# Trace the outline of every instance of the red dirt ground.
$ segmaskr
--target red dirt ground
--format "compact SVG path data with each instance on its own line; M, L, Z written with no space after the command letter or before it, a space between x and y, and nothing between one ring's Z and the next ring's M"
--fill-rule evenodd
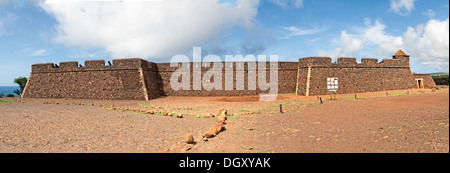
M96 100L0 98L0 152L220 152L363 152L449 152L449 90L433 92L429 90L411 90L408 96L406 90L394 91L380 92L357 94L358 99L354 99L354 94L337 95L338 100L328 100L331 96L322 96L324 104L320 104L316 96L307 97L288 94L279 96L275 102L259 102L259 96L227 97L166 97L148 101L108 101ZM217 122L217 118L200 118L209 113L215 114L219 108L227 109L229 114L225 131L205 142L201 138L202 134L213 127ZM185 115L181 119L159 114L145 114L136 112L149 110L158 112L163 111ZM193 133L196 144L184 144L185 133ZM118 111L110 110L112 104L115 108L135 109L135 111ZM284 114L279 113L279 104L283 104Z

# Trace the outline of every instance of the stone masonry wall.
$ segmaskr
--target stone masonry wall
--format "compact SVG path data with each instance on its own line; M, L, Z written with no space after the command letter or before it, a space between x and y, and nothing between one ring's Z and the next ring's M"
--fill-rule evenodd
M248 83L248 75L255 71L255 80L258 81L258 71L255 66L251 66L252 63L242 62L226 62L221 70L222 74L219 78L223 89L207 91L203 86L200 90L194 90L193 86L194 80L194 69L197 67L201 69L201 77L213 71L214 63L211 63L210 67L205 67L199 63L189 62L190 89L176 91L171 88L170 81L172 75L182 64L176 67L170 67L170 63L154 63L139 59L114 59L112 65L105 65L105 60L98 60L86 61L84 67L79 67L78 62L60 62L59 67L52 63L38 64L33 65L29 80L22 96L28 98L64 98L89 99L151 100L162 96L230 96L253 95L270 92L261 90L257 81L256 90L250 89ZM355 58L338 58L338 63L331 63L331 57L312 57L302 58L297 62L278 62L278 93L296 93L300 95L314 95L323 95L332 93L327 89L327 78L338 78L338 89L335 93L340 94L417 88L417 84L409 66L409 55L396 55L391 59L383 59L379 64L376 58L362 58L361 63L357 63ZM430 76L422 75L426 87L435 85ZM270 82L270 63L266 61L266 80ZM227 80L225 68L232 68L232 78ZM227 81L233 84L232 90L226 90ZM235 82L238 77L244 77L244 83ZM181 77L177 80L181 82Z
M172 75L179 67L170 67L170 63L159 63L157 64L161 78L163 82L163 90L165 95L172 96L230 96L253 95L263 93L267 93L270 91L261 91L259 88L258 77L258 71L254 68L250 67L250 71L254 70L256 73L256 90L249 90L248 81L249 68L247 63L243 62L219 62L230 68L233 67L233 76L232 80L233 86L233 90L225 90L226 76L225 68L222 68L222 74L221 78L222 82L222 90L217 90L213 89L208 91L202 86L201 90L194 90L193 86L194 82L194 68L201 66L201 76L202 76L213 68L212 61L210 67L205 67L199 63L193 63L189 63L190 68L189 72L190 78L190 90L182 90L174 91L170 85L170 79ZM294 93L296 88L296 79L298 66L298 62L278 62L278 93ZM244 77L243 90L236 90L241 87L236 82L237 77ZM266 81L270 83L270 67L269 63L266 63ZM238 67L243 67L243 73L236 72ZM211 82L215 81L211 78ZM181 76L179 80L181 83Z
M430 74L413 74L415 79L421 78L422 80L423 78L423 88L428 88L428 89L436 87L436 85L433 79ZM416 85L417 89L419 87L417 83Z
M338 58L338 63L331 63L331 57L313 57L303 58L299 60L300 64L299 71L300 73L298 83L299 87L298 92L299 95L306 95L307 77L308 69L310 69L310 82L309 95L325 95L333 93L341 94L350 93L355 93L404 89L409 89L417 87L409 66L409 57L395 57L392 59L384 59L379 64L377 59L373 58L363 58L360 63L356 63L356 58ZM334 92L329 91L327 87L327 78L338 78L338 90Z
M64 98L87 99L111 99L144 100L145 96L139 69L143 67L147 69L147 61L139 59L121 59L119 60L113 60L113 66L105 66L105 61L101 60L86 61L84 67L79 67L77 62L61 62L58 68L53 63L39 64L32 65L32 72L22 97L31 98Z

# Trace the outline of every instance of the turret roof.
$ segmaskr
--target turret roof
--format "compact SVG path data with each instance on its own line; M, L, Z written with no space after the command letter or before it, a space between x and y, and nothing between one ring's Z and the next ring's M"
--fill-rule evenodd
M406 55L408 54L404 53L400 48L395 54L394 56L402 55Z

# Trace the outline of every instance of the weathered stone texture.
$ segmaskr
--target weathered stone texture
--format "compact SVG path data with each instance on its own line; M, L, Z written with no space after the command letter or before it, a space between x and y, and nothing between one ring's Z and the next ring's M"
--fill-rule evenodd
M79 66L78 62L62 62L58 65L50 63L38 64L33 65L29 81L22 97L33 98L64 98L87 99L119 99L140 100L153 99L163 96L230 96L253 95L269 92L267 90L259 88L258 80L259 76L257 64L265 65L267 68L263 71L267 82L274 79L278 79L278 93L296 93L300 95L316 95L323 95L332 93L327 89L327 78L338 78L338 90L334 92L340 94L415 88L419 87L414 77L423 77L425 88L430 88L435 85L430 75L412 74L409 65L409 56L401 52L397 52L392 59L384 59L379 63L377 58L362 58L361 63L357 63L356 58L340 57L336 63L332 63L330 57L312 57L302 58L297 62L279 62L275 63L263 62L220 62L216 65L212 62L195 63L191 62L177 64L172 68L169 63L155 63L140 59L115 59L112 64L106 66L104 60L93 60L85 61L85 67ZM189 74L190 88L186 90L173 90L170 84L171 77L183 64L190 67L184 74ZM199 89L194 88L194 80L203 78L205 74L209 74L220 71L219 76L211 76L211 82L218 80L221 85L218 90L213 89L209 91L201 85ZM277 68L278 72L277 76L271 78L270 67ZM257 81L255 86L249 85L249 76ZM226 69L231 69L231 78L227 77ZM201 76L194 75L200 68ZM243 82L235 80L243 78ZM220 68L222 63L225 67ZM204 66L209 63L209 67ZM181 77L177 80L181 82ZM231 84L231 88L226 87Z
M163 88L165 95L172 96L227 96L231 95L235 96L248 95L254 95L262 93L268 93L268 91L261 91L259 88L258 77L258 69L254 67L249 67L248 63L242 62L217 62L224 64L225 67L221 69L221 89L217 90L213 89L208 92L202 85L200 90L194 89L194 78L199 76L193 74L197 67L201 70L201 79L206 73L215 71L212 64L208 67L205 67L204 64L196 63L192 63L187 63L190 67L189 71L190 79L190 90L184 90L182 89L177 91L173 90L170 84L170 79L172 75L178 68L178 66L174 67L170 67L170 63L161 63L157 64L163 83ZM295 92L296 86L296 79L298 64L297 62L278 62L278 93L291 93ZM249 89L248 76L249 78L249 71L255 74L254 78L256 82L256 90ZM266 77L266 81L270 83L270 63L267 62L265 71ZM226 78L226 68L232 68L232 78ZM232 90L226 90L226 86L227 80L231 81L233 85ZM242 78L244 79L242 83L236 81L237 78ZM210 82L214 82L214 77L212 77ZM181 83L181 76L179 80Z
M299 60L300 68L299 66L298 93L300 95L306 95L307 77L308 69L311 70L309 87L309 95L324 95L334 93L338 94L351 93L357 93L366 92L416 88L417 86L409 66L409 55L394 55L392 59L383 59L379 64L377 59L373 58L362 58L361 63L357 63L355 58L340 57L336 63L331 63L331 57L313 57L303 58ZM327 78L338 78L338 91L329 91L327 87Z
M423 86L421 87L425 88L432 88L436 87L436 83L435 82L431 76L430 74L413 74L415 79L423 79L422 82L423 82ZM416 87L418 87L421 88L418 86Z

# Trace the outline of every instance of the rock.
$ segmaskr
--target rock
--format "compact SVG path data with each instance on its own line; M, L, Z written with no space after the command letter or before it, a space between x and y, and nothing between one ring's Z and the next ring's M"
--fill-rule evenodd
M211 130L213 134L218 134L220 129L219 130L216 126L211 129Z
M225 124L226 119L227 120L226 116L224 117L225 116L221 116L220 118L219 116L219 121L217 122L224 124Z
M219 133L220 132L221 132L225 130L225 128L224 124L220 123L218 123L215 127Z
M215 135L216 135L224 130L225 130L225 128L223 124L219 123L211 129L211 132Z
M220 115L223 116L225 116L226 118L227 110L223 110Z
M147 111L148 114L154 114L154 111Z
M212 116L212 114L207 114L203 117L206 118L211 118Z
M164 111L162 114L164 115L162 116L168 116L168 112Z
M222 108L218 110L216 116L218 117L222 115L226 116L227 112L227 110L226 110Z
M225 120L227 120L227 118L226 114L224 115L219 116L219 119L222 118Z
M225 124L225 120L219 120L218 123L221 124Z
M203 141L208 141L208 138L207 137L203 137Z
M194 139L192 134L191 133L187 133L185 136L185 142L189 144L193 144L194 143Z
M175 117L179 118L183 118L183 115L178 115Z
M185 153L191 149L192 148L188 146L182 149L181 150L180 152L183 153Z
M224 109L218 109L217 113L215 114L218 116L220 116L223 110Z
M211 131L213 130L210 130L206 132L202 135L202 137L207 138L211 138L215 136L215 134Z

